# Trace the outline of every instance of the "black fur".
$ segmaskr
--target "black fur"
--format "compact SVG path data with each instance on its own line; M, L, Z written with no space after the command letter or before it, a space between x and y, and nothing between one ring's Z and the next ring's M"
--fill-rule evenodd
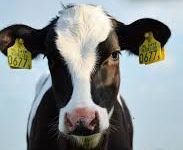
M123 23L116 21L115 20L116 30L118 36L121 49L126 49L135 54L138 55L140 46L143 42L145 39L144 34L147 32L152 32L156 40L160 41L161 45L161 47L165 47L164 46L168 40L171 34L170 29L166 25L159 21L153 19L147 18L142 18L144 19L140 19L128 25L124 25Z

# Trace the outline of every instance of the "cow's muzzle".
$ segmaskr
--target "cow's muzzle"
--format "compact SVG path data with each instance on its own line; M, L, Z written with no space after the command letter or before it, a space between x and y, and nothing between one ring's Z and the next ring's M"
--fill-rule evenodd
M87 136L92 135L98 133L99 133L99 116L97 111L94 111L88 108L84 108L79 108L75 109L70 113L66 113L65 116L65 126L68 133L68 134L72 135L83 136Z

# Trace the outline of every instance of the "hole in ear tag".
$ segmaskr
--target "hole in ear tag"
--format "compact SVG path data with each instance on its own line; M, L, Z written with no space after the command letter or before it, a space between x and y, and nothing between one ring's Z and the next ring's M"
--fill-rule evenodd
M17 39L16 38L15 43L12 47L9 47L7 51L8 63L11 68L18 69L31 69L32 67L32 57L30 52L25 48L23 39Z
M145 39L143 43L139 48L139 63L142 64L147 64L145 65L157 62L165 59L165 53L164 48L161 48L161 43L155 39L152 32L148 32L144 34L145 38Z

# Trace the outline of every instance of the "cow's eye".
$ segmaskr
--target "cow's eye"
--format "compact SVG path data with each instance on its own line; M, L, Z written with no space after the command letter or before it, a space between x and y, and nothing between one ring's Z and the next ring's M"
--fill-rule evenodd
M122 53L119 51L115 51L111 53L111 57L113 60L114 61L119 60L119 55Z

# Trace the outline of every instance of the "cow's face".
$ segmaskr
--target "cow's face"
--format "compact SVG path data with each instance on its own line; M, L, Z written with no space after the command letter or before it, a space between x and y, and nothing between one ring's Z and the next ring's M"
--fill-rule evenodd
M59 121L59 130L63 133L76 136L78 141L80 136L85 136L88 138L93 137L94 140L98 139L105 130L109 128L109 120L113 110L113 106L117 99L119 87L119 60L120 48L117 36L112 24L112 20L99 7L82 5L83 6L74 6L66 9L61 12L53 30L51 31L55 38L51 38L53 40L54 46L47 42L47 51L49 51L51 46L55 48L51 54L48 53L48 58L51 75L52 75L53 85L57 103L60 110ZM96 143L90 145L95 146Z
M170 35L170 32L167 26L158 21L151 19L141 19L129 25L125 25L108 16L100 7L88 5L80 5L76 6L71 6L60 12L60 16L50 23L51 24L41 30L36 30L27 26L21 25L17 25L6 28L0 32L0 47L6 55L6 49L13 44L16 38L23 38L27 49L32 52L33 56L42 53L47 56L53 85L52 87L59 112L59 123L58 127L60 132L76 140L80 146L95 147L98 143L105 132L110 126L109 121L114 109L114 105L117 101L120 80L119 69L119 55L121 49L127 49L134 54L138 54L138 48L143 42L145 33L150 31L154 33L155 38L159 40L163 47Z

